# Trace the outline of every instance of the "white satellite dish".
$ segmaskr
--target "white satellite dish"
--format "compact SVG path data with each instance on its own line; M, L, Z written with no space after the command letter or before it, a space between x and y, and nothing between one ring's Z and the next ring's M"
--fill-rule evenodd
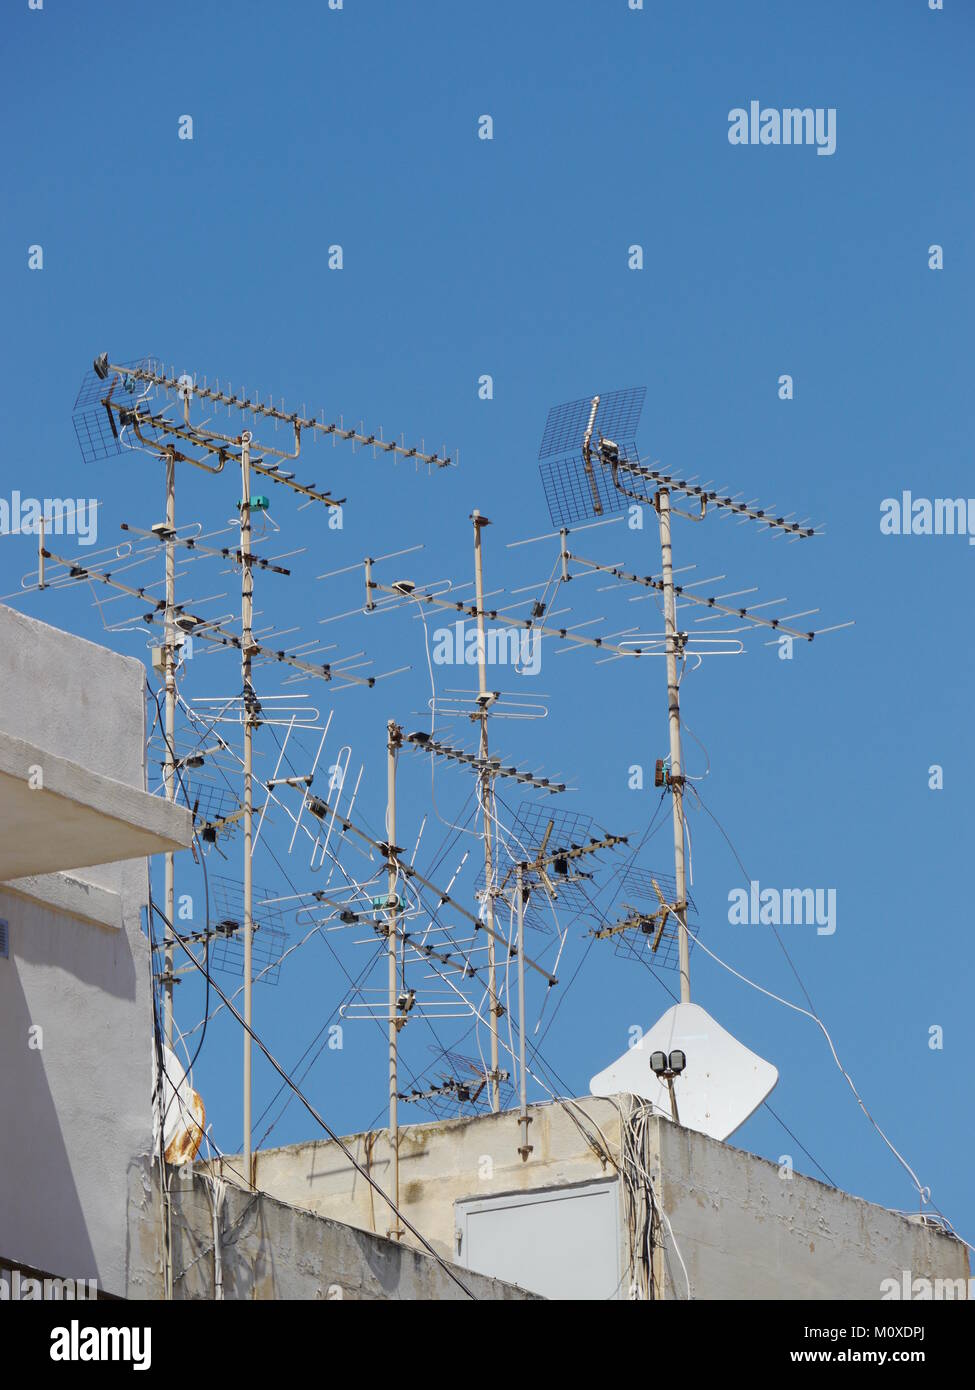
M686 1068L672 1080L681 1125L723 1141L739 1128L772 1091L779 1077L776 1068L740 1043L697 1004L679 1003L668 1010L644 1035L642 1040L591 1080L590 1089L594 1097L628 1093L650 1101L668 1120L672 1118L670 1093L667 1083L652 1073L650 1055L659 1050L668 1056L676 1049L686 1054Z
M205 1110L201 1097L193 1088L182 1064L170 1049L163 1045L161 1050L163 1061L162 1093L163 1137L164 1156L167 1162L177 1164L186 1163L195 1157L202 1141L205 1125ZM155 1120L155 1140L158 1145L158 1114ZM154 1053L154 1076L158 1075Z

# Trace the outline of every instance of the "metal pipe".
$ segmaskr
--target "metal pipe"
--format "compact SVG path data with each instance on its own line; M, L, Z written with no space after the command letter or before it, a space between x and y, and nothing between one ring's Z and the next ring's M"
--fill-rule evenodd
M243 846L244 948L244 989L243 1118L244 1172L248 1186L253 1187L251 1099L252 1095L252 1070L251 1041L252 1011L253 884L252 878L253 790L253 699L251 666L253 647L252 627L253 611L253 577L251 565L250 454L251 433L245 430L241 436L241 470L242 492L240 508L241 554L241 658L244 729Z
M655 497L659 521L665 618L670 758L670 773L669 784L673 799L673 813L676 902L675 906L679 930L679 962L681 1002L690 1003L689 957L684 846L683 779L682 773L679 692L677 673L677 635L672 556L669 493L662 488Z
M567 546L568 531L563 528L560 532L560 556L563 582L569 582L571 578L568 568L568 562L570 557Z
M601 517L603 509L592 464L591 449L591 439L595 425L596 417L600 401L599 395L592 397L590 414L582 445L584 465L591 491L595 514Z
M488 977L491 1072L489 1087L492 1111L496 1113L500 1111L498 1017L499 1009L496 986L496 957L494 923L494 896L491 816L492 780L491 771L485 764L480 772L484 833L485 885L485 903L488 932ZM481 528L488 523L475 508L471 515L474 526L475 575L478 637L477 649L480 705L480 759L486 764L488 757L488 715L486 673L486 647L483 602L483 572L481 542Z
M165 578L166 596L164 642L165 716L166 743L164 773L166 796L171 803L175 798L175 724L176 702L175 677L175 546L171 538L166 540ZM174 940L171 932L167 932L164 941L164 1034L167 1047L172 1049L174 1029ZM175 450L166 452L166 519L167 535L171 537L175 529ZM168 852L164 861L166 913L171 923L175 921L175 861L173 852Z
M455 914L472 924L475 930L487 933L485 923L470 912L447 892L418 872L414 866L397 856L398 867L405 880L416 881L435 894L441 906L449 906ZM381 852L387 852L387 848L351 821L351 810L343 817L342 824L343 833L349 832ZM526 964L545 978L552 988L558 983L558 978L542 965L526 955ZM322 797L321 799L326 811L331 812L336 809ZM507 946L507 938L495 933L496 938L502 946Z
M523 867L519 862L516 873L517 937L518 963L519 1050L519 1076L521 1144L519 1150L523 1161L527 1161L533 1147L528 1142L528 1127L531 1121L527 1111L526 1022L524 952L524 914Z
M397 1069L398 1055L397 978L397 913L394 905L398 879L398 870L396 858L396 753L403 732L391 719L387 725L387 841L388 845L387 868L387 943L389 1000L388 1031L389 1063L389 1140L392 1156L391 1201L395 1221L386 1235L390 1238L399 1240L403 1233L396 1216L399 1210L399 1175L398 1086Z

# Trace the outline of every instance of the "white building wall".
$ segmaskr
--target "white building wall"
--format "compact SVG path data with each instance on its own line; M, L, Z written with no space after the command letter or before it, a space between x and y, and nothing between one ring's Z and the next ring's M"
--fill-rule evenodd
M695 1299L827 1300L880 1300L886 1279L900 1280L905 1269L915 1277L967 1280L969 1269L965 1246L945 1233L799 1174L788 1177L778 1165L661 1119L657 1122L658 1190L673 1231L662 1252L664 1297L676 1299Z
M147 902L147 862L137 860L0 885L0 917L9 923L9 957L0 961L0 1263L20 1264L67 1277L97 1279L100 1289L124 1295L126 1284L127 1171L130 1160L151 1148L151 999L147 942L141 930L141 910ZM0 606L0 730L129 785L144 788L144 666L132 658L125 658Z

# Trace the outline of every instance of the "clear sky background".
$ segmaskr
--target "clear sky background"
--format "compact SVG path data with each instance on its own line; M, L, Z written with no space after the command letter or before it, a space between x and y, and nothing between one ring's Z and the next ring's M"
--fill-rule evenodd
M973 13L962 0L931 13L925 0L627 6L625 0L393 4L367 0L167 4L8 0L2 20L2 106L8 153L0 249L5 397L3 495L99 498L99 547L116 543L120 521L146 526L163 516L162 468L140 452L86 467L71 430L73 398L96 351L121 362L151 353L184 370L460 453L458 468L434 474L322 443L297 470L348 499L342 531L274 496L281 550L302 548L289 579L258 575L258 605L269 622L370 655L373 671L412 667L374 689L338 692L328 751L351 745L361 822L382 838L386 719L424 728L430 691L422 628L410 610L319 627L317 619L362 606L361 577L317 582L320 573L422 542L384 577L471 581L471 508L484 511L487 588L542 587L556 559L556 542L508 550L507 542L551 532L536 457L548 406L599 390L646 384L641 454L823 524L825 534L795 545L718 518L675 524L675 563L820 613L814 625L856 621L782 661L759 632L736 659L707 661L683 681L687 771L751 877L765 886L835 889L837 931L782 927L782 941L868 1107L962 1234L975 1239L971 1185L973 1016L970 876L972 550L964 537L882 536L883 498L971 496ZM572 780L563 805L639 842L658 806L651 767L668 750L663 662L607 663L545 645L540 676L506 679L528 699L544 690L547 719L491 727L501 752ZM862 1114L816 1024L749 988L697 949L692 958L693 998L781 1072L771 1104L792 1135L763 1107L733 1142L893 1208L917 1209L915 1187ZM341 1051L311 1045L369 958L368 930L313 936L255 996L255 1026L334 1127L347 1133L384 1120L385 1042L376 1024L346 1022ZM538 1039L548 1078L573 1095L670 1005L676 974L654 975L566 921L568 937ZM800 1005L806 1001L788 960L768 928L728 924L728 892L747 881L715 820L691 804L694 892L702 940L739 972ZM399 841L410 846L428 816L416 863L443 883L469 849L456 894L471 904L477 843L437 820L425 763L403 759ZM241 1146L240 1033L224 1013L212 1021L194 1073L218 1144L228 1153ZM729 145L728 112L755 99L765 107L835 107L837 151ZM107 634L88 588L16 599L21 610L144 657L146 634ZM646 574L660 569L653 515L643 533L619 524L578 536L580 552ZM258 851L254 878L284 894L317 885L279 812ZM239 482L183 470L177 519L215 529L232 523ZM558 597L576 616L660 631L656 608L582 580ZM188 697L237 691L234 657L196 659L183 684ZM233 612L236 577L198 564L181 583L185 600L227 594L209 610ZM436 806L446 821L468 814L469 785L458 771L437 770ZM417 1020L403 1035L404 1069L420 1077L435 1060L432 1030ZM0 538L3 594L35 563L32 538ZM295 1101L266 1142L316 1138L316 1125ZM278 1081L261 1059L255 1065L255 1117L274 1118ZM672 869L668 802L640 862ZM177 1021L187 1031L202 1017L202 991L188 980L177 991ZM467 1023L437 1023L439 1042L476 1057ZM211 876L238 873L240 837L209 854ZM474 684L470 669L437 667L438 690ZM202 900L200 871L180 861L177 889ZM265 733L258 765L269 776L277 750ZM627 786L632 764L648 770L643 792ZM628 269L630 245L643 246L644 270ZM944 270L928 269L933 243L944 247ZM343 246L344 269L328 269L331 244ZM27 268L31 245L43 246L43 270ZM782 373L794 378L794 400L777 395ZM494 140L477 138L483 114L493 117ZM193 141L177 138L182 115L193 117ZM481 375L493 377L493 400L478 399ZM330 690L303 686L327 713Z

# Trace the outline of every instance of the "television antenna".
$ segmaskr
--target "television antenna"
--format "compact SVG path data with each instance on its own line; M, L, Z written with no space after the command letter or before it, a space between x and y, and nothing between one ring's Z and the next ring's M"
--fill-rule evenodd
M611 910L615 915L615 921L604 920L591 933L598 940L612 939L618 956L645 964L649 969L676 969L678 962L678 917L675 910L678 899L674 876L660 871L630 865L619 877ZM687 893L688 917L696 911L693 896Z
M474 602L445 596L459 591L450 584L419 585L407 578L385 584L373 576L378 560L368 556L363 562L366 596L365 611L372 614L413 602L474 619L476 626L477 693L466 717L479 728L476 754L446 743L430 734L413 734L406 740L429 754L469 765L476 775L478 800L482 815L484 856L483 907L487 930L490 1061L489 1094L493 1112L500 1110L499 1067L499 1022L502 1011L498 992L495 917L496 890L494 828L497 822L494 789L497 778L509 777L545 792L565 791L565 783L505 766L490 752L488 726L501 692L489 690L487 681L488 623L492 624L492 633L503 627L528 635L528 640L540 641L546 636L572 644L610 651L621 656L634 657L645 654L638 645L627 649L602 639L540 623L546 607L536 603L528 620L486 606L483 563L482 534L491 521L476 508L471 514L474 549ZM503 704L500 713L510 715L512 711ZM450 705L457 705L456 693Z
M571 897L572 889L583 878L593 877L583 866L601 851L610 850L627 843L627 837L607 834L597 838L579 831L583 818L571 813L549 812L548 808L530 805L522 807L504 847L510 863L497 888L497 896L504 899L505 889L512 890L517 923L519 1035L519 1126L521 1131L520 1156L526 1162L534 1148L528 1141L528 1128L531 1122L527 1102L527 1035L524 962L526 909L533 893L544 895L551 903Z
M678 668L688 659L690 635L677 627L678 597L686 607L702 605L709 619L718 614L741 623L730 635L752 627L772 629L779 639L813 641L818 632L794 626L790 620L727 602L734 595L704 596L691 592L692 585L675 584L671 519L676 516L699 522L709 515L732 517L793 541L811 538L817 530L793 513L783 514L705 482L681 478L642 463L635 440L647 388L641 387L592 395L550 409L539 451L540 473L551 519L559 528L562 581L572 580L571 563L582 567L580 572L602 572L622 583L646 587L662 596L664 611L669 752L667 764L657 760L657 781L671 794L675 869L673 900L658 889L659 904L650 912L636 911L621 922L601 930L603 936L616 936L622 931L646 932L652 922L658 942L670 917L676 918L681 1007L691 1008L685 841L684 789ZM658 520L661 564L660 577L634 575L616 566L602 566L568 550L570 527L578 522L601 520L634 504L653 508ZM689 502L696 512L674 506L673 497ZM689 1063L690 1077L696 1076L693 1051ZM648 1081L635 1093L645 1095ZM820 633L851 625L843 623Z
M241 693L236 699L243 729L243 794L241 800L243 852L242 912L245 1037L243 1063L245 1173L252 1185L251 1124L251 1043L254 916L253 912L254 788L253 743L255 730L266 720L254 683L254 665L274 660L293 669L297 677L373 686L379 677L356 675L348 666L310 660L313 655L269 647L255 630L254 575L260 569L287 575L287 568L265 561L254 549L253 518L268 511L269 497L251 492L253 479L301 497L302 505L320 504L332 511L345 502L313 482L301 482L287 465L301 456L302 435L348 442L353 447L442 468L452 462L444 449L437 454L358 428L295 411L226 386L164 367L150 356L131 363L115 363L104 352L95 359L75 402L74 426L84 460L91 462L137 447L165 462L166 518L150 532L165 549L165 594L144 617L147 625L162 622L167 757L163 775L168 800L175 800L177 779L174 747L178 632L189 633L208 644L236 649L240 653ZM239 545L212 549L176 530L176 463L184 463L216 476L228 465L240 474ZM240 571L239 633L224 622L203 620L176 602L177 550L184 549L223 557ZM172 1046L174 933L167 928L164 941L164 1008L166 1044ZM254 425L229 432L218 430L210 417L193 420L193 403L208 409L221 407ZM279 449L256 435L271 423L292 430L292 449ZM165 856L166 918L175 921L175 857ZM70 576L119 584L109 576L79 567ZM42 561L53 558L42 542L38 576L43 584Z
M476 775L478 800L483 818L484 867L480 895L488 932L489 1020L491 1054L490 1073L499 1071L499 1018L503 1011L498 993L495 920L498 885L494 828L497 824L495 782L508 776L543 792L566 791L566 783L506 765L489 750L488 721L495 715L537 718L538 708L512 706L487 686L487 655L490 642L509 631L529 642L551 638L566 648L587 648L619 659L666 655L663 639L655 635L644 639L627 632L618 641L580 631L579 626L553 625L563 615L537 599L502 607L490 606L483 573L483 530L491 521L476 510L470 515L474 530L474 602L459 596L467 586L441 581L420 584L406 577L385 583L376 576L379 562L392 557L367 558L362 562L366 589L365 612L375 614L413 603L460 616L459 629L465 619L473 619L476 627L474 648L478 671L477 693L467 709L454 690L446 705L451 717L464 717L478 725L478 745L474 752L435 734L414 733L405 740L427 754L468 766ZM493 1111L500 1108L499 1086L491 1083L489 1091ZM513 616L512 607L530 607L530 618ZM430 703L434 721L437 712L435 700Z
M483 1108L482 1097L488 1086L489 1074L479 1061L453 1049L431 1046L430 1050L436 1054L436 1061L425 1071L426 1085L420 1077L419 1083L408 1092L400 1092L399 1099L404 1102L424 1104L438 1118L444 1118L454 1112L452 1108L469 1106L476 1112ZM502 1105L506 1105L513 1095L508 1073L504 1071L501 1078Z

